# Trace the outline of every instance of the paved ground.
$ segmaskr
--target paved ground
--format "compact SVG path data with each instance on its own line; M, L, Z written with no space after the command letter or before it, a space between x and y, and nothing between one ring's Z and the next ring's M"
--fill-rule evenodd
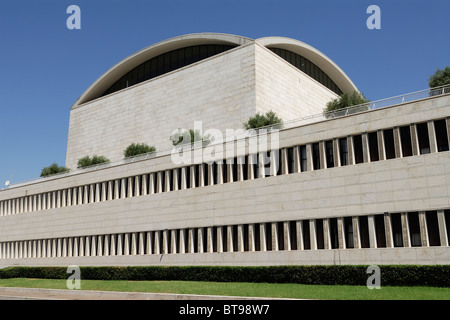
M224 296L198 295L179 294L157 293L122 292L101 291L79 290L42 289L32 288L16 288L0 287L0 300L85 300L265 300L272 300L274 299L246 297Z

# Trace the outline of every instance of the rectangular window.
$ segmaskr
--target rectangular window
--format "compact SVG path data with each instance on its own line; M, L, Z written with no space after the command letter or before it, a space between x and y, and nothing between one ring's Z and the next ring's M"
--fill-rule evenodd
M437 145L437 150L438 152L447 151L449 150L449 145L447 127L445 118L441 120L435 120L434 123L435 129L435 133Z
M295 169L294 158L294 150L291 146L291 148L287 148L286 152L287 158L287 164L288 168L287 169L287 173L294 173Z
M302 221L303 233L303 238L304 248L305 250L309 250L311 249L310 234L309 220L304 220Z
M339 247L338 227L337 224L337 218L330 218L329 221L329 228L331 244L331 249L338 249Z
M379 156L378 141L377 132L370 132L372 133L368 133L367 137L369 141L369 145L370 159L371 162L377 161L379 160Z
M368 223L368 217L366 216L360 216L359 219L359 226L360 236L361 248L369 248L370 246L369 234Z
M431 246L440 246L439 228L438 223L437 215L437 211L431 211L425 213L427 229L429 244Z
M344 166L349 164L348 146L347 142L347 138L341 138L340 137L339 142L340 161L341 166Z
M395 147L394 140L393 129L386 129L388 130L383 130L384 142L385 149L386 159L391 159L395 158Z
M354 248L353 228L352 217L345 217L344 220L344 233L346 244L346 248Z
M331 140L325 142L325 148L326 156L327 168L333 168L334 166L334 158L333 141Z
M429 136L427 123L421 123L416 125L419 145L420 154L426 154L430 153Z
M323 223L323 219L316 219L315 222L316 230L317 248L318 249L324 249L324 234Z
M386 246L386 236L385 229L384 216L383 214L379 214L374 216L376 239L378 248L385 248Z
M403 241L403 237L401 221L401 214L399 213L392 213L394 214L390 214L391 222L392 234L394 243L394 247L402 247L404 246Z
M300 159L301 170L302 172L307 170L307 157L306 146L300 146Z
M363 155L362 140L362 136L360 135L357 135L353 136L353 143L355 162L356 164L363 163Z
M296 225L296 221L290 221L289 224L289 237L291 246L291 250L297 250L297 238Z
M316 170L320 169L320 152L319 143L315 143L312 145L313 161L313 169Z
M412 146L411 137L410 126L402 126L404 127L400 127L400 136L402 151L402 156L405 157L412 156Z
M411 246L414 247L422 246L421 236L420 231L420 225L419 221L418 212L409 212L408 215L408 223L409 227L410 235Z

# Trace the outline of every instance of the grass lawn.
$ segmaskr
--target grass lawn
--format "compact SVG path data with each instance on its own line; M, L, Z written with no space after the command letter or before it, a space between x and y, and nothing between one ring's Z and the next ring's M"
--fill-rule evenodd
M450 288L422 287L407 287L381 286L381 289L369 289L365 286L321 285L315 285L264 283L236 283L175 281L127 281L81 280L81 290L87 290L145 292L166 293L194 294L239 296L247 296L281 298L316 299L335 300L450 300ZM0 279L0 287L17 287L63 289L67 289L66 280L14 278L16 279Z

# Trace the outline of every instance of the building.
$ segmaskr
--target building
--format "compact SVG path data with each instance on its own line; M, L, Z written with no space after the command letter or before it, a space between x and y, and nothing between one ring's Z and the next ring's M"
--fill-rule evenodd
M448 264L450 260L449 241L450 209L450 94L429 91L426 95L379 108L373 104L328 118L323 117L322 111L326 103L340 95L358 90L345 73L323 53L297 40L279 37L268 37L255 40L234 35L205 33L181 36L152 45L124 59L105 73L84 92L71 108L66 164L72 171L66 174L14 185L0 193L0 266L21 265L249 265L326 264ZM202 128L241 129L243 122L256 113L274 110L285 122L281 130L258 135L271 140L254 151L251 146L252 137L241 139L243 150L232 143L230 153L216 153L213 163L204 161L205 146L195 149L192 163L175 163L169 138L176 128L193 128L195 121L202 121ZM156 146L157 153L129 159L123 159L123 151L129 144L142 142ZM77 159L94 154L107 156L112 163L88 169L76 169ZM230 141L215 145L230 151ZM261 165L264 158L270 159L270 164Z

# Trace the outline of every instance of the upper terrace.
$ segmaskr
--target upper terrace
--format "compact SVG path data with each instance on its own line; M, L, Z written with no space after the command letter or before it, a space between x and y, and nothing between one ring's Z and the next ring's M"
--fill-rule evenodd
M332 119L345 118L353 115L373 112L376 110L387 108L395 108L413 102L418 102L422 100L432 99L438 96L447 95L450 91L450 85L417 91L379 100L369 102L361 105L353 106L337 111L331 112L327 114L318 114L289 121L284 122L281 131L284 131L293 128L322 122L326 122ZM122 160L94 166L90 167L74 169L64 173L30 180L9 185L9 189L12 189L71 176L79 175L85 173L113 167L121 166L132 163L170 155L173 151L173 148L163 150L128 158ZM230 138L235 142L243 137L224 137L225 142L230 143ZM214 141L211 146L223 142L219 141ZM0 192L8 190L3 188ZM260 128L263 129L271 129L269 128Z

